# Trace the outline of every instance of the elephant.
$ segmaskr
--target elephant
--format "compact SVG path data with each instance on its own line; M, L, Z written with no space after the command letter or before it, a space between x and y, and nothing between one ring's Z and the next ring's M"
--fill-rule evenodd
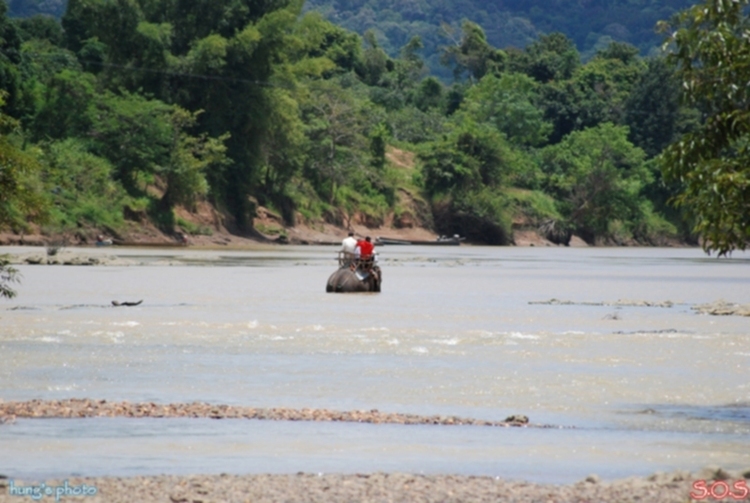
M364 273L360 270L354 271L349 267L341 267L329 277L326 288L326 292L344 293L357 292L381 292L382 274L379 267L375 266L370 271ZM367 274L364 278L360 279L363 274Z

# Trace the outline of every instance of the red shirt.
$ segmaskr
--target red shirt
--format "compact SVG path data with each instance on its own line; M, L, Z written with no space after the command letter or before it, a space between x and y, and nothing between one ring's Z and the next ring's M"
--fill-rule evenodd
M374 246L372 243L365 240L361 240L357 242L357 245L360 249L360 258L368 258L372 255L374 250Z

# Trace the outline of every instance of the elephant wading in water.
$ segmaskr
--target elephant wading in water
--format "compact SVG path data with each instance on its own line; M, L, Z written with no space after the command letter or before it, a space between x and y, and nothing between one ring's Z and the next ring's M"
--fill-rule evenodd
M382 274L379 266L375 265L373 258L362 260L354 258L347 258L340 254L339 259L339 269L329 277L326 288L326 292L342 293L357 292L381 292Z

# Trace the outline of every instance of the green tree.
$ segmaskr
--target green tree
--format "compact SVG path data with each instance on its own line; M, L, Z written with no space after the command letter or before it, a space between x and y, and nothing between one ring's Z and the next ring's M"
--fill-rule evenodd
M303 103L303 119L306 125L307 146L305 172L320 196L327 202L332 203L336 200L338 189L350 179L353 171L361 169L367 164L362 155L367 143L363 133L364 126L356 97L352 91L340 88L335 82L325 81L311 86L311 93Z
M444 25L445 34L452 39L450 45L444 47L441 57L441 63L446 66L453 67L453 75L456 80L460 80L465 72L471 79L478 80L489 72L496 72L503 68L506 56L504 51L494 49L487 41L484 30L478 24L465 20L461 27L461 36L459 40L450 26Z
M152 181L149 177L156 173L159 166L168 165L170 150L173 144L173 129L170 119L172 108L161 101L148 99L139 95L127 93L119 96L113 93L108 92L96 97L90 112L92 119L91 131L87 134L91 137L92 150L96 155L108 159L114 167L114 177L124 186L128 193L134 196L144 196L145 183Z
M672 69L663 58L654 58L648 61L648 67L641 77L627 100L625 112L625 123L630 127L630 140L637 146L643 149L650 158L660 154L664 148L675 140L677 133L678 121L680 109L680 91L679 84Z
M171 134L168 157L164 164L155 166L154 173L161 178L166 188L159 202L163 210L170 211L174 206L179 204L192 208L197 199L204 196L209 192L205 174L209 169L220 169L228 164L224 142L230 137L226 134L218 138L210 138L205 133L195 136L187 133L196 123L199 114L190 112L174 105L170 111L169 120Z
M62 27L59 21L51 16L41 14L37 14L29 18L15 20L17 25L21 39L27 41L32 39L45 40L56 46L61 46L64 40Z
M4 91L3 103L10 115L17 118L23 114L23 99L21 85L22 78L18 68L21 61L21 38L17 25L7 17L7 6L5 2L0 2L0 91Z
M92 116L91 144L95 153L110 160L114 167L114 175L123 185L131 196L144 196L146 186L157 183L163 187L163 193L159 200L159 210L169 213L174 205L181 204L189 206L198 198L206 194L208 190L205 172L211 169L221 170L227 163L225 142L229 135L211 138L206 134L192 135L188 132L196 125L199 113L192 113L177 106L127 93L120 96L110 93L97 98ZM164 225L171 226L168 219Z
M524 52L512 51L508 59L507 68L512 71L523 72L542 83L569 79L580 65L580 56L573 41L569 39L562 33L553 33L549 35L544 35L527 47Z
M17 121L2 112L5 94L0 90L0 229L10 227L14 230L24 230L29 222L43 223L47 216L47 203L44 197L39 179L41 168L34 155L20 148L19 145L23 140L19 133L19 125Z
M41 94L41 102L38 112L30 122L29 129L34 140L63 139L69 137L83 137L91 131L92 125L92 105L95 101L96 91L96 80L93 75L69 69L64 69L47 80Z
M663 23L661 28L671 33L666 44L674 48L667 59L674 65L688 105L697 107L704 112L704 121L697 130L686 134L666 149L663 155L663 167L666 180L680 181L683 190L674 200L696 218L695 230L703 239L704 249L724 255L737 248L744 250L750 240L750 85L750 57L748 0L707 0L684 11L670 23Z
M504 185L512 180L516 167L523 164L521 157L508 143L498 130L486 124L479 124L464 116L458 116L452 131L439 140L423 144L419 150L425 189L432 202L438 231L445 234L459 233L477 241L492 244L509 244L512 240L510 225L510 207L503 191Z
M514 73L504 73L499 77L487 75L468 91L461 109L479 122L489 123L505 134L511 142L520 145L535 146L545 143L552 129L551 125L543 119L543 111L536 105L539 100L537 83L526 75Z
M364 39L366 43L366 48L364 52L362 68L361 72L364 82L371 86L375 86L380 84L382 76L388 71L393 69L393 63L384 50L378 44L374 31L369 30L364 34Z
M88 152L86 143L81 139L69 138L61 141L44 144L41 159L44 165L42 176L45 188L51 200L50 225L58 230L63 230L89 227L117 229L123 226L123 208L126 203L126 194L121 185L113 179L113 167L107 160L96 156Z
M370 145L371 165L377 170L382 172L385 168L386 162L386 151L387 141L390 135L386 124L381 122L373 128L369 135Z
M560 212L567 220L569 226L590 243L613 236L612 223L619 222L632 232L635 224L641 220L640 193L643 186L650 180L644 164L645 154L627 140L627 127L605 123L596 127L572 133L559 144L546 147L541 153L542 168L547 176L546 190L557 198Z

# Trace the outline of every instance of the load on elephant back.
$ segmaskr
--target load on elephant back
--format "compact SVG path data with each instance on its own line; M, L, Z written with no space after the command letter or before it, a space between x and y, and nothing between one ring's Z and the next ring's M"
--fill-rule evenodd
M339 269L329 277L326 288L327 292L345 293L350 292L381 292L382 272L377 263L377 255L372 244L369 235L365 240L359 241L353 253L345 240L341 250L338 254Z

